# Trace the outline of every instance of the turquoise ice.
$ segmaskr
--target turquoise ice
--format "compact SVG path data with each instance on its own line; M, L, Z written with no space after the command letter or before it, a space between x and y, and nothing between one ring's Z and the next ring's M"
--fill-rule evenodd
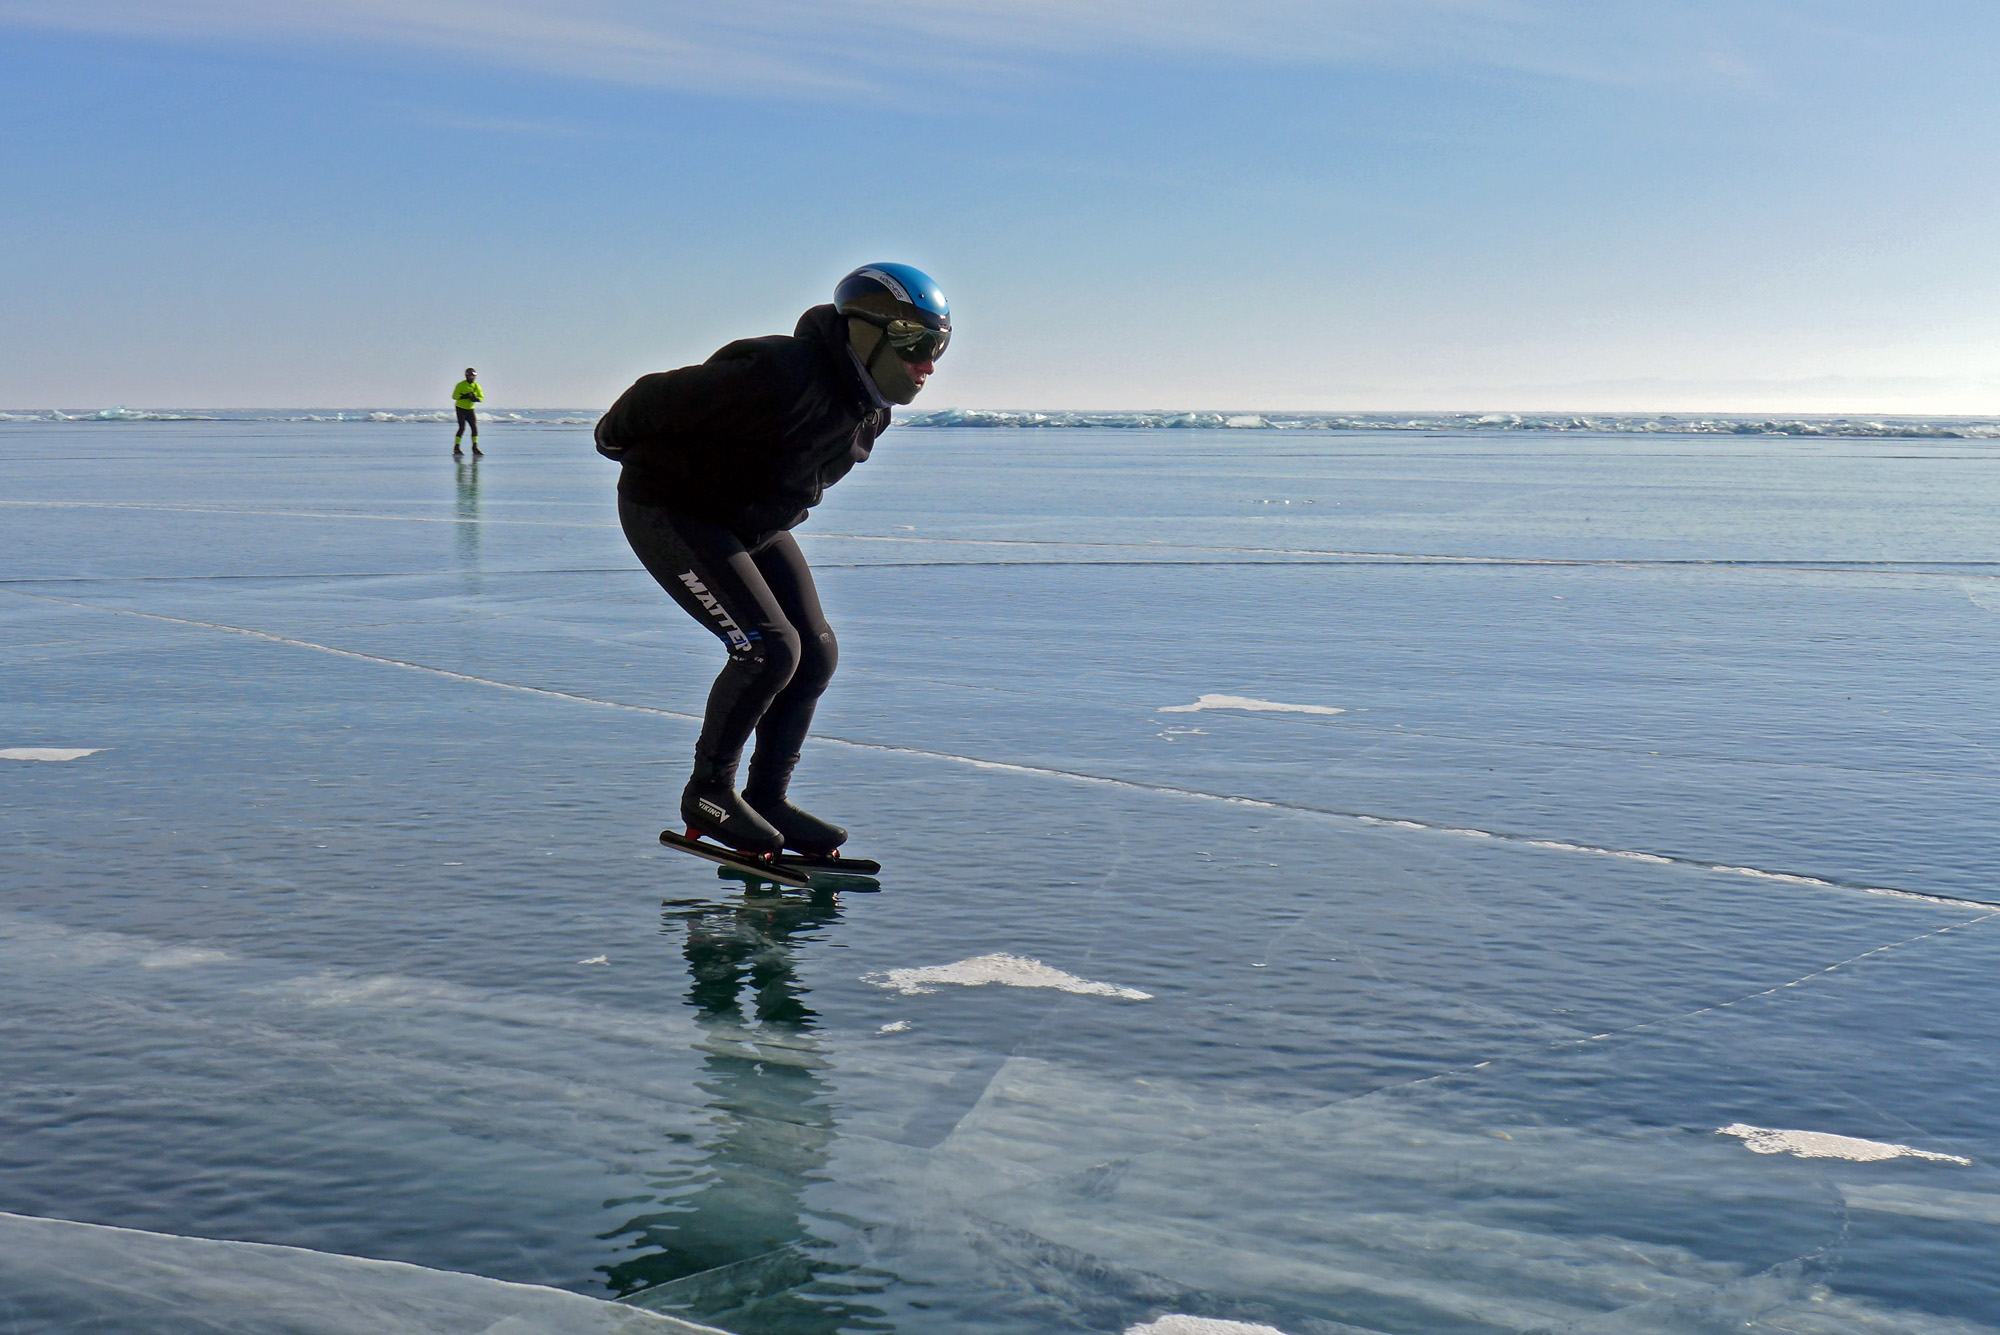
M750 1334L1267 1328L1284 1332L1964 1332L1996 1329L2000 1122L1989 1035L2000 983L1990 799L2000 759L2000 480L1981 432L1766 434L1519 422L898 428L802 530L844 650L798 789L886 866L880 895L769 896L659 847L717 652L625 551L583 413L496 422L496 458L453 466L437 426L360 413L339 421L23 420L0 423L0 1016L0 1310L17 1330L197 1330L296 1312L299 1331L357 1329L315 1295L365 1291L411 1329L666 1330L648 1312Z

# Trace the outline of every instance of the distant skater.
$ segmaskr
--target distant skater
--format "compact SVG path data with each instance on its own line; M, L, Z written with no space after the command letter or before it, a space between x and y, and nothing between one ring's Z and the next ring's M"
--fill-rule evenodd
M830 486L867 458L896 406L913 402L951 338L950 308L934 280L911 266L886 262L857 269L838 282L832 303L804 312L793 334L731 341L702 364L641 377L601 418L594 433L599 451L623 465L618 489L620 524L640 561L684 611L721 640L729 658L711 689L680 812L690 832L752 854L830 855L846 840L846 830L797 808L786 795L818 702L837 665L837 645L799 546L791 533ZM756 741L742 792L735 787L739 760L753 731Z
M466 431L470 428L473 456L484 456L478 444L479 434L475 405L483 401L483 391L477 382L477 374L474 368L467 367L462 381L453 388L453 400L456 408L457 428L454 438L453 457L463 457L461 443Z

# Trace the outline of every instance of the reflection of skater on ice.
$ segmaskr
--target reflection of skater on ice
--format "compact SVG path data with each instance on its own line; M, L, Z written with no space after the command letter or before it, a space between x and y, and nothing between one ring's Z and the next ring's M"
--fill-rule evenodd
M799 546L790 533L831 486L866 458L891 419L891 405L913 402L950 339L949 306L933 279L906 264L877 264L855 270L837 284L834 303L805 311L792 335L745 339L728 344L700 365L643 376L603 415L595 431L598 449L623 465L618 491L621 525L642 563L686 612L720 639L730 656L711 690L681 813L691 836L701 835L752 854L831 854L845 841L846 831L791 804L786 793L819 697L836 669L837 645ZM753 730L757 739L742 792L736 790L737 764Z
M795 949L838 921L839 911L830 897L814 900L757 898L734 907L704 909L685 917L688 1001L707 1036L700 1085L717 1129L698 1160L652 1181L655 1195L605 1238L630 1238L628 1257L600 1268L611 1288L622 1298L706 1272L752 1263L752 1273L725 1272L734 1282L697 1282L701 1287L667 1288L641 1304L712 1319L754 1295L810 1282L819 1269L799 1247L809 1236L805 1190L822 1174L836 1130L816 1014L796 974ZM881 1312L849 1301L823 1297L788 1310L788 1329L832 1332Z
M477 461L468 463L461 454L455 454L455 513L456 546L461 568L468 571L477 570L480 542L479 471Z
M457 421L453 453L455 457L462 456L461 442L469 426L473 456L482 456L483 452L479 447L479 438L476 405L483 400L483 391L477 382L477 374L475 368L467 367L464 373L464 379L454 386L453 395Z

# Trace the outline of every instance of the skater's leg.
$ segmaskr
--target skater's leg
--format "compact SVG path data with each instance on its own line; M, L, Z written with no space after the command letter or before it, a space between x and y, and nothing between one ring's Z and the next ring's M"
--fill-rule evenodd
M754 554L753 560L782 613L798 634L800 648L797 666L783 690L774 698L758 724L751 772L754 780L761 772L770 775L780 796L807 734L818 702L838 665L838 643L821 607L813 576L796 541L789 532L779 534Z
M800 657L791 679L766 710L756 729L756 742L744 790L744 798L785 837L787 845L803 852L831 853L845 841L845 830L805 813L787 800L787 792L818 702L838 665L838 643L821 607L812 575L793 535L783 532L755 551L753 559L787 619L800 635Z
M751 851L776 851L782 838L735 794L734 779L744 745L772 702L791 680L800 658L800 638L740 540L724 526L620 498L620 521L640 561L683 609L722 641L730 656L711 689L696 753L695 771L683 800L682 814L694 828Z

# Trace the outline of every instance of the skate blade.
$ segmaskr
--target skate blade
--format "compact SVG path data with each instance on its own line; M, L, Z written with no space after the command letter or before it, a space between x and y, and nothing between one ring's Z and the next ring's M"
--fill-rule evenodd
M732 868L778 884L800 889L812 889L812 881L805 873L776 864L765 856L741 852L706 840L688 837L670 830L662 830L659 841L665 846L687 852L715 863L725 868Z
M810 890L815 897L840 893L879 893L882 888L879 881L871 877L847 873L813 872L810 878ZM773 881L762 871L755 872L729 866L719 866L717 872L718 878L739 883L749 889L777 890L788 888Z
M878 860L785 852L774 856L778 865L796 868L814 873L830 873L849 874L871 877L878 875L882 868Z

